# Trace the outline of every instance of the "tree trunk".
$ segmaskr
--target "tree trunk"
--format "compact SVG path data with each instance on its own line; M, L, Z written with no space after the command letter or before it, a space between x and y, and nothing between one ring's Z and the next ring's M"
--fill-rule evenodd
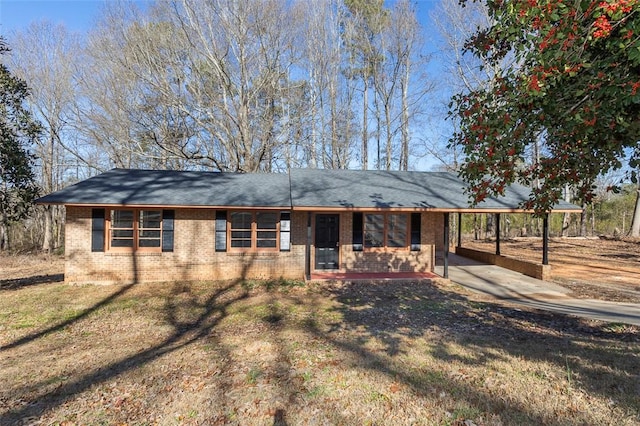
M474 230L474 240L479 240L479 232L478 219L478 215L474 213L473 220L474 226L473 224Z
M363 90L363 112L362 135L362 169L367 171L368 167L368 137L369 139L368 130L368 77L365 72L363 80L364 85Z
M637 192L636 201L630 232L630 236L635 237L640 237L640 187L638 187L636 191Z
M486 217L486 234L489 239L490 237L495 235L495 223L493 214L487 214Z
M52 253L54 246L54 241L53 234L54 236L53 227L53 207L49 205L44 207L44 225L42 250L48 253Z
M409 117L408 94L409 77L410 75L408 61L409 63L408 57L406 60L407 63L403 82L402 83L402 120L401 124L402 146L402 152L400 162L400 170L406 171L408 170L409 146Z
M7 226L3 223L0 223L0 251L5 251L9 250L9 243L8 230Z
M386 157L385 170L391 170L392 162L392 138L391 119L389 99L386 99L384 107L385 113L386 135Z
M581 237L585 237L587 233L587 210L588 206L583 203L582 210L580 218L580 235Z

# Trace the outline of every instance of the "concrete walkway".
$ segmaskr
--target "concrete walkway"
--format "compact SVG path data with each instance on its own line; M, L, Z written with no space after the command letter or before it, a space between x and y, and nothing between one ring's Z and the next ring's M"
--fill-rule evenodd
M589 299L575 299L570 296L571 291L559 285L529 277L519 273L493 265L484 264L449 253L449 278L454 282L472 291L517 304L543 310L586 318L611 322L632 324L640 326L640 304L611 302ZM438 265L435 272L442 276L444 266Z

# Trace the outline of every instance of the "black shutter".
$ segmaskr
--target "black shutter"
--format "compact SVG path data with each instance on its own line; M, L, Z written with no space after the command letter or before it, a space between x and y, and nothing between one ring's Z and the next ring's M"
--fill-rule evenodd
M291 213L287 211L283 211L280 215L280 251L290 251L290 245L291 223Z
M227 248L227 212L225 211L216 211L215 230L215 252L225 252Z
M92 209L92 221L91 244L91 252L105 252L105 209L96 209Z
M162 215L162 252L173 252L174 240L174 224L175 210L163 210Z
M363 250L363 213L356 212L358 213L353 213L352 239L352 247L354 252L361 251Z
M420 251L421 247L421 213L412 213L411 216L411 251Z

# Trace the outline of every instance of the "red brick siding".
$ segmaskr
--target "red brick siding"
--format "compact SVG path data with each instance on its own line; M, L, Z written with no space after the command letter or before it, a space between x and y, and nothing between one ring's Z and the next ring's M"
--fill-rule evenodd
M433 271L434 266L435 240L438 234L442 235L442 230L438 230L437 226L442 226L443 222L438 223L438 214L432 213L422 213L421 222L421 247L420 251L389 249L366 250L355 253L352 248L352 226L353 212L341 213L340 223L341 231L341 258L340 268L343 272L418 272Z
M245 278L274 278L303 279L305 269L305 252L307 241L307 212L293 212L291 218L291 252L267 252L247 253L215 251L215 209L175 209L174 251L159 253L91 253L91 208L67 206L66 228L65 281L70 282L125 282L232 279ZM340 217L340 270L347 272L380 272L433 271L436 250L442 250L443 230L443 213L423 213L421 225L421 250L417 252L406 250L389 250L356 252L352 251L352 212L341 212ZM314 249L311 245L311 264L313 269Z
M292 243L290 252L253 253L215 252L215 209L176 209L174 228L174 251L159 253L94 253L90 252L91 236L91 208L77 207L67 207L65 281L70 282L141 282L146 281L203 280L247 278L279 278L302 279L304 275L304 242L306 238L306 228L303 237L299 235L300 227L296 225L301 215L296 213L292 214Z

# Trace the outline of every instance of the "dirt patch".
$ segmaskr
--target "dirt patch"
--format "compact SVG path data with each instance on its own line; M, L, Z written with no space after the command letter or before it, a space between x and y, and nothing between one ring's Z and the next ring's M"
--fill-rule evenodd
M640 240L636 239L619 240L600 238L551 238L549 244L549 261L552 267L552 281L572 290L571 297L594 299L619 302L640 303ZM502 255L539 263L542 259L542 240L538 238L519 238L502 241L500 246ZM463 247L491 252L495 252L495 241L485 241L463 240Z

